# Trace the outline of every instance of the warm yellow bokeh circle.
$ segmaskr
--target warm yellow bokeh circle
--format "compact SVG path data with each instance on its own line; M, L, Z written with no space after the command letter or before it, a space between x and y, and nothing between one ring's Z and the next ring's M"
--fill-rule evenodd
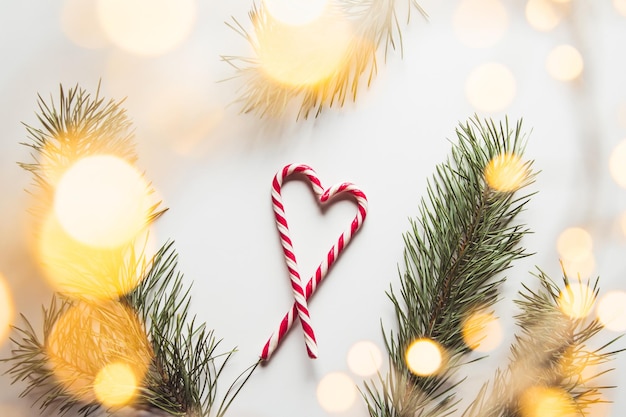
M54 197L54 213L60 224L66 233L81 243L95 247L108 248L119 246L127 243L136 237L138 233L146 228L152 204L151 194L149 186L141 174L131 165L125 161L112 155L95 155L80 159L67 169L58 182Z

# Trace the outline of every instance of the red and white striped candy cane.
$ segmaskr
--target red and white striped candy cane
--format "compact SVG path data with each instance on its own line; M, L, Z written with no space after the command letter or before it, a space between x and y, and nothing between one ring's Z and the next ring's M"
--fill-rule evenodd
M314 170L307 165L295 164L289 164L277 173L272 184L272 199L276 222L279 232L285 258L290 275L292 290L295 300L294 304L282 320L278 328L272 335L263 348L261 359L265 361L269 359L292 326L296 316L300 318L308 353L311 358L317 358L317 345L309 314L307 302L340 254L361 226L367 214L367 199L364 193L353 184L349 183L343 183L324 189ZM320 264L304 288L299 273L282 201L281 188L284 181L292 174L302 174L308 179L312 186L314 192L322 204L328 202L336 195L344 193L354 196L358 206L357 214L347 229L340 235L336 244L332 246L326 257Z

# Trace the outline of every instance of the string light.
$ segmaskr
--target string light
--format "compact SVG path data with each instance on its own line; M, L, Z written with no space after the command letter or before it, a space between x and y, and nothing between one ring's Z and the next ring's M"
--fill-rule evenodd
M438 343L430 339L421 338L414 341L407 349L405 355L405 361L410 371L419 376L427 376L435 374L440 370L443 362L443 356L441 348Z
M470 349L481 352L488 352L494 350L501 344L503 337L502 327L498 318L491 313L485 312L477 312L472 314L464 320L462 330L462 335L465 343Z
M593 307L595 300L595 296L592 290L587 285L575 283L572 283L562 290L559 299L559 307L565 314L574 319L578 319L583 318L589 315Z
M557 243L557 250L561 258L565 260L580 262L585 260L592 254L593 242L591 235L584 229L580 227L571 227L566 229L558 236Z
M113 43L122 49L133 54L154 56L164 54L174 49L187 38L194 26L196 15L196 0L97 0L97 10L100 23L105 33Z
M46 352L56 379L71 393L82 401L88 402L97 401L101 395L105 404L112 404L122 400L123 395L130 395L130 387L142 380L148 369L152 358L152 350L142 325L132 311L118 302L107 301L99 303L76 302L60 316L50 331L46 345ZM107 392L107 387L116 382L126 386L116 388L113 392ZM123 367L129 367L133 380L129 376L129 371ZM125 364L120 366L111 364Z
M13 318L14 311L13 310L13 302L9 288L3 275L0 273L0 346L3 344L9 334L10 328Z
M501 64L492 62L484 64L478 67L471 72L466 81L465 90L468 100L472 106L481 111L488 112L494 112L503 110L509 106L516 94L516 83L515 78L510 70L505 66Z
M61 15L61 27L64 33L72 42L81 47L91 49L102 48L108 44L108 40L100 25L98 18L95 0L64 0Z
M319 404L324 410L330 413L346 412L355 402L357 398L357 392L355 384L349 376L340 372L334 372L328 374L321 379L318 385L316 393Z
M526 4L525 11L525 15L528 22L534 29L541 31L549 31L553 29L558 25L562 18L562 14L559 9L555 6L551 0L529 0Z
M618 332L626 331L626 292L622 291L611 291L604 295L598 302L597 315L599 320L607 329Z
M314 86L322 83L334 74L342 69L345 64L345 57L352 37L349 23L335 16L325 15L315 20L308 24L296 26L285 24L277 21L266 24L257 32L258 44L258 54L262 70L271 78L277 82L291 87L304 86Z
M616 11L625 17L626 17L626 0L613 0L613 5Z
M139 232L145 229L153 202L151 198L148 184L137 170L125 161L111 155L98 155L83 158L72 165L61 178L56 188L54 202L54 212L64 230L75 239L89 246L111 248L125 244L135 238Z
M506 10L502 3L498 0L462 0L457 7L454 13L453 24L458 38L465 44L471 47L478 48L486 48L494 45L502 38L508 27L509 21Z
M526 390L522 395L520 399L520 411L521 417L573 417L578 416L577 409L573 399L567 392L560 388L556 387L533 386Z
M493 189L500 192L511 192L515 191L524 185L528 177L529 171L528 167L521 159L518 155L509 153L500 154L491 159L485 168L485 179L488 185Z
M349 369L356 374L364 377L373 375L380 371L380 368L382 364L382 354L379 348L374 343L367 341L361 341L354 344L350 349L347 356L347 361Z
M128 404L134 397L138 388L137 378L132 368L127 364L118 362L114 362L106 365L99 371L94 380L94 392L96 397L100 403L107 407L116 407Z
M581 75L583 70L583 58L576 48L570 45L561 45L554 48L549 54L546 61L546 69L551 76L557 80L562 81L573 81Z

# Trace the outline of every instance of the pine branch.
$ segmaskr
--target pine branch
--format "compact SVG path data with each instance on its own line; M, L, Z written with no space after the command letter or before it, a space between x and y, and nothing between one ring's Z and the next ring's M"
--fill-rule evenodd
M515 417L520 415L520 410L528 406L524 397L534 390L543 389L562 394L563 403L556 406L565 415L567 410L574 411L579 415L586 416L590 406L602 401L601 392L609 388L595 384L597 378L612 370L602 368L624 349L608 350L619 338L615 338L599 348L592 349L588 346L603 327L598 321L584 318L571 318L562 311L560 298L563 291L571 291L569 278L564 273L562 289L543 272L539 270L535 275L541 288L533 291L525 285L516 303L522 311L515 317L521 333L511 348L510 364L505 371L498 371L490 387L487 383L463 415L467 417ZM587 295L590 301L596 298L599 290L597 278ZM541 398L534 394L534 401L538 402ZM593 369L595 374L588 374Z
M285 112L291 102L300 100L298 117L308 118L313 111L316 118L325 107L343 106L347 100L355 101L363 78L369 86L377 72L377 50L383 45L385 59L390 49L398 48L402 51L402 39L401 28L397 15L398 0L369 0L365 1L343 0L332 5L336 8L332 12L351 24L353 33L344 53L342 61L329 76L314 84L289 84L268 75L261 57L263 48L272 48L272 45L265 45L266 35L277 30L278 25L263 6L259 7L254 6L249 14L254 29L252 34L247 32L236 19L226 24L247 40L254 50L255 57L223 56L223 60L235 68L237 77L243 80L240 97L236 100L242 104L242 113L254 112L260 116L279 117ZM415 8L425 16L427 15L415 0L407 0L408 10ZM301 65L306 66L312 65L310 57Z
M218 353L219 342L208 328L189 314L190 288L183 288L182 275L176 272L177 259L172 243L168 243L149 261L145 260L145 247L134 240L114 248L89 247L60 232L54 235L53 250L46 259L62 282L62 292L55 294L49 307L43 309L43 332L37 332L26 317L22 315L22 324L14 327L12 356L1 360L10 364L8 371L13 383L26 383L22 396L35 395L34 402L43 411L58 411L62 415L73 409L85 417L95 412L140 414L146 410L180 416L206 417L218 406L216 417L222 417L258 364L253 364L234 380L219 403L217 396L218 380L235 350ZM99 154L111 154L134 163L136 156L128 129L131 125L119 103L105 101L96 93L95 99L78 86L65 92L61 85L58 105L39 99L41 129L27 125L35 162L20 165L33 174L37 189L39 221L51 210L56 182L72 164L83 157ZM107 366L122 364L130 372L138 391L130 403L122 407L119 403L108 404L98 393L98 381ZM158 203L148 209L146 227L165 211L158 211Z
M513 191L500 191L491 187L485 178L486 166L500 155L522 155L524 148L524 138L521 132L521 121L512 130L507 122L498 124L475 118L457 129L458 143L452 146L452 158L437 167L435 176L428 182L426 199L422 200L419 219L411 222L411 231L405 235L404 272L402 272L399 295L391 288L388 295L394 307L398 324L397 332L390 332L386 339L386 346L392 362L391 376L376 389L374 382L366 386L366 399L372 416L402 415L443 416L451 413L455 403L453 390L461 381L456 380L455 375L463 357L470 349L462 337L463 321L473 313L489 310L498 299L498 289L504 278L500 275L515 260L528 255L519 245L521 239L529 230L513 222L530 198L529 193L518 198ZM405 361L406 352L412 341L426 337L439 343L447 358L439 374L428 376L417 376L410 371ZM394 390L420 393L415 398L411 396L409 409L416 410L417 414L394 410L398 405L388 399L399 396ZM527 186L533 179L529 162L519 166L523 174L517 189Z

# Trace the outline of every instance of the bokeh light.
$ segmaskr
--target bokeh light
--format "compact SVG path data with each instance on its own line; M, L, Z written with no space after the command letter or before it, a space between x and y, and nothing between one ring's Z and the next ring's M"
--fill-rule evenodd
M154 242L148 232L143 236L125 246L108 249L97 248L85 245L77 241L67 234L61 226L55 216L51 213L42 225L38 235L37 254L44 275L51 287L69 297L85 299L115 299L135 288L143 279L146 262L146 253L151 253Z
M606 294L598 301L597 316L600 322L609 330L619 332L626 331L626 291L611 291Z
M483 48L493 46L502 38L508 27L509 23L508 15L505 8L500 0L462 0L457 7L454 14L453 21L454 28L458 38L465 44L471 47L478 48Z
M427 376L435 374L439 371L443 363L443 354L440 345L431 339L422 338L414 341L407 349L405 356L405 361L410 371L419 376Z
M496 156L489 161L484 171L485 179L490 188L500 192L514 192L525 184L529 175L529 169L527 165L518 155L510 153L504 153Z
M572 319L578 319L583 318L589 315L595 303L595 295L592 289L588 286L584 284L572 283L562 290L559 299L559 308Z
M525 12L526 18L529 24L535 29L541 31L549 31L553 29L558 25L562 18L562 13L561 8L554 4L554 1L550 0L530 0L526 3Z
M271 78L277 82L291 87L298 86L314 86L324 82L343 69L346 64L346 55L352 39L351 28L349 22L334 15L325 15L306 25L294 26L278 22L264 23L257 32L258 54L262 70Z
M612 177L615 182L621 187L626 188L626 139L623 140L612 150L609 161L609 169Z
M549 54L546 60L546 68L550 76L560 81L572 81L576 79L582 74L584 65L582 56L577 49L570 45L565 44L555 47Z
M626 0L613 0L612 2L614 7L617 12L626 17Z
M99 395L104 395L106 386L113 378L122 377L116 381L122 383L129 383L128 374L119 367L109 368L110 364L125 364L132 373L135 383L142 381L152 360L152 350L142 325L132 310L117 302L108 301L99 303L76 302L62 313L50 331L46 341L46 351L55 377L67 390L82 401L89 402L96 401ZM121 400L121 386L116 392L117 396L107 399L111 404L116 400ZM95 385L99 385L100 394L95 392Z
M509 106L513 100L516 94L516 83L515 78L510 70L505 66L499 63L492 62L481 65L473 70L468 77L466 81L465 90L466 95L471 105L480 111L489 112L494 112L503 110Z
M61 15L61 27L65 35L75 44L84 48L92 49L101 48L109 44L108 39L102 28L98 19L96 0L64 0Z
M54 212L64 230L71 236L82 243L96 247L110 248L126 244L147 226L151 208L153 204L148 184L137 170L125 161L111 155L97 155L83 158L76 162L64 173L57 186L54 202Z
M94 380L94 389L95 395L99 402L107 407L114 407L126 405L135 397L138 387L138 382L135 374L132 368L127 363L115 362L106 365L99 371Z
M290 25L301 25L309 23L319 18L326 10L329 4L329 0L262 0L263 5L271 16L278 21Z
M573 260L569 259L563 259L561 260L563 268L569 276L579 277L584 280L588 279L592 276L596 269L596 262L595 257L593 253L589 253L585 258Z
M480 352L487 352L492 351L500 345L503 339L503 330L499 319L491 313L478 311L472 314L463 321L462 333L463 339L467 346L471 349Z
M364 377L373 375L380 371L380 368L382 364L382 354L377 345L369 341L361 341L354 344L350 349L347 355L347 361L349 369L356 374Z
M344 373L338 372L334 372L328 374L321 379L317 387L316 393L319 404L324 410L330 413L338 413L346 411L354 404L357 398L357 390L355 384L349 376Z
M568 261L580 262L585 260L592 254L593 244L593 240L588 231L580 227L569 227L560 233L557 239L557 250L561 259Z
M9 333L13 318L14 313L13 300L7 283L4 276L0 272L0 346L4 343Z
M520 413L521 417L578 417L577 407L572 397L565 391L561 388L555 387L533 386L524 391L520 398Z
M98 18L105 33L115 45L124 50L134 54L151 56L164 54L171 51L183 42L192 31L196 17L196 0L97 0L97 6Z

